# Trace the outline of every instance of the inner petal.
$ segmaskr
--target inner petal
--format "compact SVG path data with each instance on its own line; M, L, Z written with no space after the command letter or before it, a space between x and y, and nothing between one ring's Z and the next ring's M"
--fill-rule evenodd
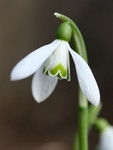
M69 54L66 42L65 41L61 41L57 48L55 50L47 60L45 63L45 67L44 68L45 72L43 73L48 74L51 76L56 76L60 79L67 79L69 82L70 78L70 69L69 58Z

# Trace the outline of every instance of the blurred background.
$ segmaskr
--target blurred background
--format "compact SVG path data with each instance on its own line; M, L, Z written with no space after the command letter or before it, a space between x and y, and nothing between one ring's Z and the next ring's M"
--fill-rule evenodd
M77 124L77 107L78 83L76 78L76 74L73 63L71 63L71 83L64 80L59 82L55 90L52 94L46 101L39 104L33 99L31 92L31 82L32 76L24 80L13 82L10 81L10 73L15 64L29 53L41 46L52 42L55 38L56 29L60 25L61 21L53 16L54 12L58 12L66 15L75 21L82 33L85 41L88 53L90 67L91 67L99 86L101 94L101 100L103 104L103 108L100 115L108 119L108 121L113 125L113 102L112 98L113 94L112 90L113 88L113 16L113 0L105 0L101 1L95 0L61 0L22 0L18 1L10 0L0 0L0 149L3 150L50 150L71 150ZM97 142L98 136L94 129L90 134L90 142L89 146L91 150L93 149Z

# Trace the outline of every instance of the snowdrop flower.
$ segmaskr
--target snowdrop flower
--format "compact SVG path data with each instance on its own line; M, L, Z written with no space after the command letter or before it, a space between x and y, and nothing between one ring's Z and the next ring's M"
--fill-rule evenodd
M99 150L113 150L113 126L109 126L103 130L100 135L100 139L99 144L97 148Z
M43 46L32 52L20 61L14 68L11 73L11 79L12 81L16 80L20 80L28 77L33 74L34 74L32 81L32 87L31 85L32 93L34 98L37 102L41 102L48 98L53 91L57 84L58 79L65 79L69 81L70 81L70 70L69 51L71 55L74 62L80 87L82 91L86 97L92 104L96 105L99 103L100 97L99 90L97 84L93 75L92 72L87 64L81 56L77 54L74 50L73 51L68 43L70 40L72 33L72 29L69 23L65 22L60 25L57 31L56 38L53 42L47 45Z

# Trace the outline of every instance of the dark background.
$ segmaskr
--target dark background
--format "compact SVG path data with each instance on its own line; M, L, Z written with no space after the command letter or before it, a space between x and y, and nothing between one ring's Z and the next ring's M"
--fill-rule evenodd
M59 81L57 87L53 93L45 102L38 104L33 98L31 92L31 81L32 77L16 82L10 82L10 73L15 64L25 56L32 51L43 45L50 43L55 39L55 33L57 28L61 22L60 20L55 18L54 12L58 12L66 15L73 19L79 27L84 37L88 53L90 65L100 88L101 96L101 100L103 104L103 108L100 115L108 119L111 124L113 124L113 110L112 112L113 104L113 91L112 93L113 85L113 0L65 0L26 0L15 1L13 0L0 0L0 149L3 150L46 150L71 150L71 147L75 133L75 129L77 125L77 106L78 84L76 77L76 73L74 69L73 63L71 63L71 76L72 80L71 82L63 81ZM98 136L94 129L90 134L90 149L92 150L97 142Z

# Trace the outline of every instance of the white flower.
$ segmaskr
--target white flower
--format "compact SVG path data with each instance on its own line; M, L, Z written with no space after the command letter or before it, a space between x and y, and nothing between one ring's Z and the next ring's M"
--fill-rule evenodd
M110 126L106 128L101 132L100 137L100 139L98 147L98 150L113 150L113 126Z
M89 67L82 57L75 52L71 48L67 42L63 40L58 40L56 39L51 43L40 48L32 52L20 61L14 68L11 73L11 80L18 80L23 79L33 74L34 74L32 82L32 88L31 86L33 96L34 98L37 102L41 102L45 100L53 91L56 86L58 78L61 79L65 79L69 81L70 79L70 70L69 51L71 55L74 62L80 87L82 91L86 97L92 104L96 105L99 103L100 99L100 95L98 87L94 77Z

